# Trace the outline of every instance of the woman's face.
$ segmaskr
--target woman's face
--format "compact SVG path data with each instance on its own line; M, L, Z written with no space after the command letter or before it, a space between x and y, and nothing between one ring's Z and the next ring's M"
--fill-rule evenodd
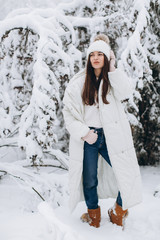
M94 69L102 69L104 65L104 54L101 52L96 51L91 53L90 54L90 60L91 64Z

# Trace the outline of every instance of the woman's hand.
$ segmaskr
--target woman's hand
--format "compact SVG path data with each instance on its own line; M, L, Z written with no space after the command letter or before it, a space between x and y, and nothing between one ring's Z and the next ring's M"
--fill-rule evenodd
M94 132L94 129L92 129L92 131L91 129L85 137L82 137L83 140L90 144L91 144L95 143L98 137L97 133Z
M110 72L116 71L115 70L115 56L113 51L111 49L110 54Z

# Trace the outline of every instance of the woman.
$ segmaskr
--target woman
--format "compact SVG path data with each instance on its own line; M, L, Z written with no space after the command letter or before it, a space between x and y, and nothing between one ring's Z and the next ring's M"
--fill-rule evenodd
M131 87L128 79L124 72L119 69L115 69L115 57L109 46L109 40L107 36L103 35L98 35L90 46L87 51L87 63L86 70L79 73L70 81L66 89L64 99L64 110L63 110L66 127L70 134L70 143L69 150L70 154L69 171L70 197L70 207L73 210L79 201L85 199L88 210L88 212L82 215L81 219L86 222L95 227L99 227L101 219L100 207L98 204L98 198L117 197L116 202L112 208L108 212L110 221L118 225L123 226L124 220L128 214L128 208L133 206L141 202L141 185L140 174L132 138L130 126L124 111L121 101L127 98L131 93Z

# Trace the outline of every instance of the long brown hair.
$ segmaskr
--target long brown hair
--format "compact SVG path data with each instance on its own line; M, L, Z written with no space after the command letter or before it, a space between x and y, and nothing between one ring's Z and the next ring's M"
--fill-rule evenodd
M94 71L94 69L91 64L90 59L90 55L88 58L86 70L86 74L85 81L82 93L82 99L84 104L88 105L92 105L96 103L96 100L98 103L98 91L101 80L103 80L102 93L102 99L103 103L108 104L110 104L109 103L106 98L107 92L108 94L109 86L110 86L108 77L109 67L109 63L108 59L104 54L104 65L102 69L101 73L97 81Z

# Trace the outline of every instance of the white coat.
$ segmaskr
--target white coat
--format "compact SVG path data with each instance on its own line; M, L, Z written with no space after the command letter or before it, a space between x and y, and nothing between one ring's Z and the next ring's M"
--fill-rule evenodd
M98 194L99 198L117 197L118 191L119 190L121 194L123 205L123 209L127 209L141 202L141 182L140 173L132 138L131 129L121 101L127 98L131 93L131 87L128 79L124 72L117 68L114 72L109 72L109 79L111 87L107 95L108 104L104 104L101 97L102 89L102 80L99 89L99 106L100 116L105 136L108 152L112 166L111 168L106 161L100 156L98 160ZM84 142L81 138L85 136L90 131L84 120L84 106L81 95L85 79L85 71L81 71L80 73L76 74L67 86L63 100L64 106L63 112L67 130L70 134L69 155L70 155L69 166L69 178L70 200L70 207L73 211L78 202L84 199L82 185L83 155L83 150Z

